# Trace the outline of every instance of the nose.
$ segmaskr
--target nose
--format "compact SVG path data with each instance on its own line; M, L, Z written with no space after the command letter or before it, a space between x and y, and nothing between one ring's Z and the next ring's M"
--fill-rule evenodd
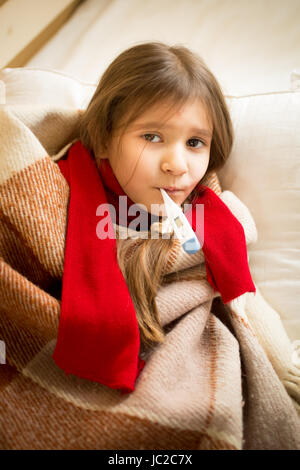
M162 171L168 173L173 174L178 176L187 173L188 169L186 162L184 157L180 151L173 151L167 154L164 154L161 161L161 167Z

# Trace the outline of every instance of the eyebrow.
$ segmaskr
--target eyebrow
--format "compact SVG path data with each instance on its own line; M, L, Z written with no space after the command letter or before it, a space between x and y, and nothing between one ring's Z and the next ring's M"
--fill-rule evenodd
M176 126L168 125L164 124L163 126L161 123L152 121L153 122L148 122L142 123L136 127L137 130L147 128L160 128L171 129L176 128ZM191 133L194 133L201 134L208 137L212 137L212 134L208 129L193 127L189 129Z

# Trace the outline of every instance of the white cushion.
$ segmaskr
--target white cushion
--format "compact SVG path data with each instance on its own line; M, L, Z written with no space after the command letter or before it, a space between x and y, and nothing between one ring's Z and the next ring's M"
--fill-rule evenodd
M256 223L258 232L258 241L249 248L249 259L252 276L267 301L280 315L288 334L292 340L300 338L300 321L299 317L300 293L300 213L300 92L292 91L237 97L227 97L235 132L235 141L232 153L224 168L218 172L223 189L232 191L249 209ZM0 78L6 85L6 101L7 105L48 104L52 106L82 108L86 106L97 85L82 82L60 72L27 68L0 70Z
M0 80L5 83L6 104L11 105L23 105L28 104L35 105L48 104L54 106L84 108L86 107L95 89L95 84L91 84L80 81L58 71L44 69L28 68L8 68L0 70Z
M250 268L254 280L258 285L265 298L280 315L288 334L292 340L300 338L300 317L299 313L300 299L300 172L300 93L296 91L288 91L227 99L233 122L235 133L234 146L229 160L218 174L223 189L229 189L241 199L249 209L256 223L258 234L258 240L253 246L249 246Z

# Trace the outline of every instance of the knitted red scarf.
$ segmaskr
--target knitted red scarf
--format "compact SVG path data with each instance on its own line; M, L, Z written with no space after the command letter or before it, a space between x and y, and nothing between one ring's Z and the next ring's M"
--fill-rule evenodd
M70 147L66 159L59 160L58 165L70 188L70 195L65 252L60 319L56 346L53 356L55 363L68 374L73 374L82 378L94 381L125 393L132 392L135 387L135 382L146 362L139 358L140 336L134 306L124 278L117 262L115 239L109 238L102 240L97 237L96 226L103 217L107 217L107 212L102 216L96 215L96 209L100 204L109 203L117 207L118 196L125 195L114 175L108 161L104 159L99 172L92 156L79 140ZM219 197L207 186L204 191L193 204L204 204L204 244L202 248L204 254L208 281L221 295L223 302L226 303L248 291L256 292L249 270L244 230L242 226ZM112 220L108 231L113 232ZM133 202L128 198L128 208Z

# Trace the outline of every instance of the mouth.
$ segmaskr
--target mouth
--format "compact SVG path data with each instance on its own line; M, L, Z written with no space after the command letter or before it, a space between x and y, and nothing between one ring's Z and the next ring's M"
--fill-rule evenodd
M161 188L155 188L159 190L162 189L163 189L169 194L173 194L180 193L184 191L184 189L175 187L165 187Z

